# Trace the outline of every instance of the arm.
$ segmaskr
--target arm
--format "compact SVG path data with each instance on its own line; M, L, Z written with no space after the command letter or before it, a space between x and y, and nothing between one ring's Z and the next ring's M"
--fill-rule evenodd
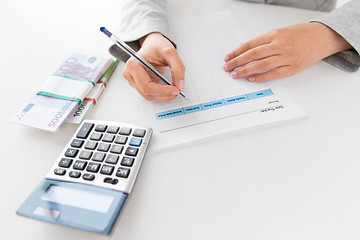
M116 32L116 33L123 41L128 42L136 41L145 36L153 32L160 32L165 36L170 39L172 38L170 29L169 29L167 16L166 9L166 0L121 0L120 2L119 17L120 15L119 27Z
M295 25L270 31L270 32L249 41L241 45L226 56L225 61L224 69L232 74L233 78L247 77L251 81L264 81L292 75L309 67L324 58L345 51L354 47L344 37L324 24L319 21ZM359 0L351 2L359 3ZM344 10L339 9L342 13ZM360 27L358 22L357 27Z
M350 72L355 71L359 68L360 64L360 13L359 15L360 7L360 0L354 0L337 9L336 9L330 13L313 20L313 22L318 22L323 24L330 28L339 35L350 44L352 48L348 50L337 53L324 59L327 62L346 71Z
M330 11L334 8L336 4L336 0L242 0L244 1L258 3L268 4L285 6L299 8L308 9L312 10L329 12Z
M164 85L158 84L159 79L151 74L138 62L132 58L126 61L126 64L122 74L132 87L136 89L144 98L150 101L167 101L175 98L184 87L185 68L175 48L175 45L168 39L172 36L168 26L166 11L166 0L122 0L120 28L117 32L122 40L127 41L135 41L139 43L141 47L138 53L159 71L163 72L166 67L170 67L174 86Z

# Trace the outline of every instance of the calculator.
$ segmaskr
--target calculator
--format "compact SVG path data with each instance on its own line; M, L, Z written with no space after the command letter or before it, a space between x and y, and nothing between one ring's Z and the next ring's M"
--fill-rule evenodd
M26 200L18 210L17 214L49 222L108 235L111 231L133 187L152 135L152 129L131 124L94 120L84 120L66 146L45 178Z

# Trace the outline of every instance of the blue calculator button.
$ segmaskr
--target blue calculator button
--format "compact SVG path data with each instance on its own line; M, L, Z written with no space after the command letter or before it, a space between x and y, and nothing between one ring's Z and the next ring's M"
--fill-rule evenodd
M138 138L132 137L129 143L129 145L134 146L135 146L139 147L141 144L142 143L142 139L140 138Z

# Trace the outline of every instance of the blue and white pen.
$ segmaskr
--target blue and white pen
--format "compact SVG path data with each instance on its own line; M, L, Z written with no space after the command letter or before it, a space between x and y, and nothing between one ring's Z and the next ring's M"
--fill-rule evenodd
M173 84L168 80L152 66L152 65L139 55L129 46L124 42L117 37L106 29L105 27L101 27L100 30L102 32L107 36L119 47L124 51L137 60L145 67L154 74L166 83L166 84L171 85ZM186 98L184 94L180 92L179 95L180 95L186 99Z

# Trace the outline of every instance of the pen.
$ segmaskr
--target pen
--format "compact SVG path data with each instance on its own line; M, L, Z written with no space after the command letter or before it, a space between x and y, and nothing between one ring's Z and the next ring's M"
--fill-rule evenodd
M100 30L102 32L107 36L119 47L124 51L135 58L136 59L145 67L154 74L166 83L166 84L171 85L173 84L168 80L152 66L152 65L139 55L130 47L124 42L118 38L113 34L106 29L105 27L101 27ZM185 95L183 93L179 92L179 96L180 95L186 99Z

